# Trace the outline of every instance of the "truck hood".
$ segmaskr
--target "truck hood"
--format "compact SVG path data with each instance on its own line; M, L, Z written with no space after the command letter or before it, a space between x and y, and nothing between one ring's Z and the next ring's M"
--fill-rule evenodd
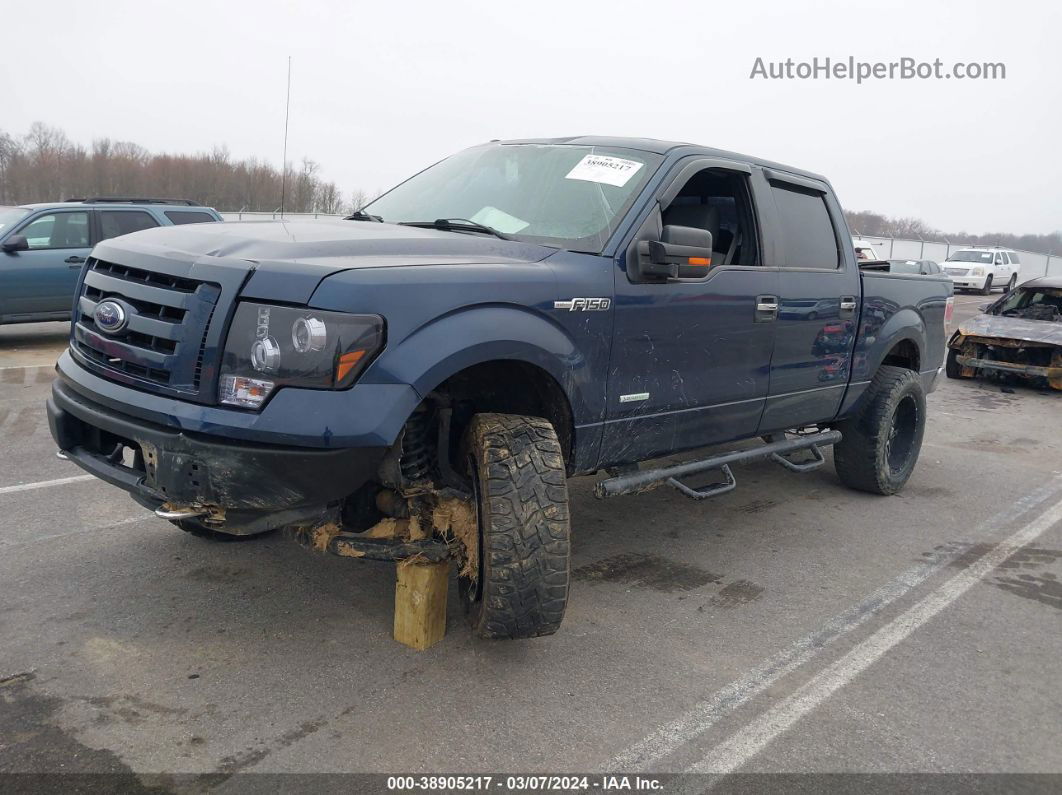
M322 220L318 221L231 222L160 227L131 234L116 242L166 249L171 257L183 254L193 259L202 256L236 258L257 262L272 260L319 266L328 270L399 265L528 262L539 261L554 252L553 248L500 239L477 233L453 232L363 221Z
M153 228L101 242L93 251L94 258L133 266L129 256L141 255L187 265L187 275L198 276L204 265L217 264L253 271L240 292L243 297L306 303L323 278L346 270L383 267L478 264L499 266L536 263L556 252L555 248L501 239L478 233L453 232L363 221L323 220L318 221L232 222L195 224Z
M964 336L972 336L1020 340L1028 342L1051 344L1062 346L1062 322L1056 322L1040 320L1032 320L987 314L982 314L973 317L963 323L958 329L958 333Z

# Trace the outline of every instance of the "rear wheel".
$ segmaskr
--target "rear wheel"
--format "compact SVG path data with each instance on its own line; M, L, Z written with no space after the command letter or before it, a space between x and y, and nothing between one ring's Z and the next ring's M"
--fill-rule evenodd
M477 506L479 542L478 563L468 575L459 577L460 592L474 633L485 638L525 638L554 634L562 622L569 590L570 570L570 528L565 466L560 444L551 423L541 418L500 414L477 414L471 419L464 443Z
M210 541L221 542L241 542L259 539L269 534L274 530L267 530L252 534L238 535L221 532L210 528L192 519L183 519L181 520L171 520L171 523L183 531L193 536Z
M1008 293L1013 290L1016 285L1016 274L1013 274L1007 284L1004 288L1004 292Z
M843 434L842 441L834 446L835 469L842 482L854 489L885 495L895 494L906 484L917 461L924 433L926 411L925 394L918 374L908 369L892 366L882 366L874 377L859 413L837 427Z
M991 293L993 281L993 277L990 273L987 277L984 285L980 292L983 295L988 295Z

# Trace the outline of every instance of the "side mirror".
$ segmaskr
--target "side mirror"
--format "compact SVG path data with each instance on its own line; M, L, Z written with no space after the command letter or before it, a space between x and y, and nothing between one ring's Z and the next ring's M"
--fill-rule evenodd
M712 234L706 230L699 228L674 225L666 225L662 227L661 241L640 241L638 247L639 273L644 277L654 277L660 279L694 279L706 276L711 265L712 251Z
M28 250L29 246L27 238L23 235L12 235L2 243L2 250L6 253L11 253Z

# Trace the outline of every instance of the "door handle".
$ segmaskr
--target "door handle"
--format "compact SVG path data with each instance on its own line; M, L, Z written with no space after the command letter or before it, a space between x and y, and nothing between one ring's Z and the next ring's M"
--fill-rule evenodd
M74 255L66 258L63 262L70 264L81 264L85 262L85 258Z
M755 322L768 322L773 321L777 318L779 307L779 300L777 296L767 295L761 295L756 297L756 303Z
M841 318L849 318L853 316L857 306L856 298L852 296L843 296L840 298L839 313Z

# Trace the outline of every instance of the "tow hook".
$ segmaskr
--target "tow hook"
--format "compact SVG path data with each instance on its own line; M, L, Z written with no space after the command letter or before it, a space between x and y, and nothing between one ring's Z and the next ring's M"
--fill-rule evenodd
M154 510L155 515L160 518L167 520L178 520L202 517L210 514L210 510L203 508L195 508L191 507L181 508L162 506Z

